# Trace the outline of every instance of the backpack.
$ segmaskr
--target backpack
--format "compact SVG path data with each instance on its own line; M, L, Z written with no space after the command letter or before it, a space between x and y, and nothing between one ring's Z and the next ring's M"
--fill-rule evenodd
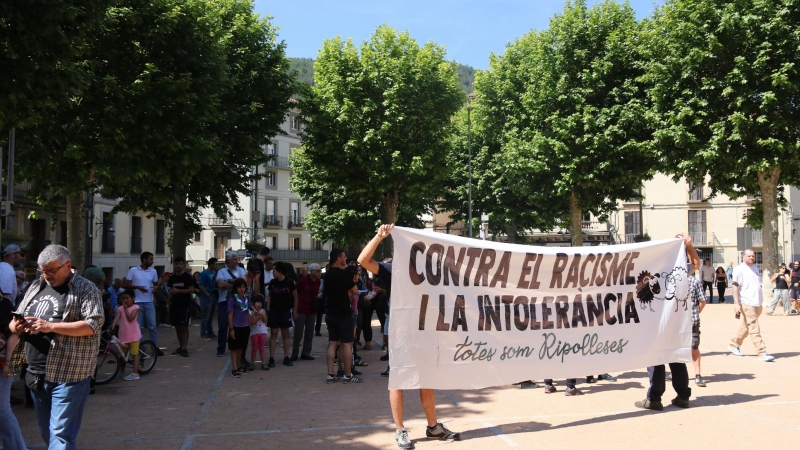
M211 281L212 288L210 292L209 293L210 296L213 300L218 301L219 299L219 289L217 285L217 275L219 272L219 270L215 270L214 274Z

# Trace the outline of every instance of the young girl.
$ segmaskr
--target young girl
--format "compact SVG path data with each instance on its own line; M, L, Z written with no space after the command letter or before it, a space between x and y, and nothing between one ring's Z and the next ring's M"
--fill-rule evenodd
M250 332L250 328L249 317L251 312L249 299L246 294L247 288L247 282L241 278L237 278L233 283L231 289L231 293L228 298L228 326L230 330L228 338L228 344L231 354L232 377L240 378L240 373L247 373L247 368L241 365L242 359L242 355L247 344Z
M130 352L134 359L133 372L122 379L129 381L139 380L139 344L142 336L137 318L139 311L138 305L134 304L134 294L133 290L127 289L118 295L118 302L120 306L117 310L115 318L113 322L112 327L119 325L119 338L126 346L130 348ZM120 375L124 375L125 365L121 368Z
M262 366L262 370L269 370L265 357L265 348L267 333L267 326L266 328L267 316L263 308L264 298L261 294L255 294L252 299L252 307L249 318L250 330L250 339L252 348L251 353L251 360L254 364L257 350L261 358Z

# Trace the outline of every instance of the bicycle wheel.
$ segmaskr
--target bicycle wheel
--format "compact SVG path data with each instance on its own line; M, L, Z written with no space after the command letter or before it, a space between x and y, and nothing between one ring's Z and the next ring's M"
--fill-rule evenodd
M99 352L97 358L97 366L95 380L95 384L100 385L107 384L116 377L120 369L120 362L114 354L114 353L109 350L105 351Z
M139 352L140 365L139 370L139 374L142 375L149 373L155 366L157 358L157 348L153 341L147 340L140 343Z

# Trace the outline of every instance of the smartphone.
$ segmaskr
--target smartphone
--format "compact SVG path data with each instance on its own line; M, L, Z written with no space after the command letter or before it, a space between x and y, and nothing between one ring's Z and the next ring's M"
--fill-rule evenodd
M736 313L735 314L735 319L740 319L740 313L738 312Z
M16 312L12 312L11 314L13 318L19 319L19 320L23 321L25 320L25 316L23 314Z

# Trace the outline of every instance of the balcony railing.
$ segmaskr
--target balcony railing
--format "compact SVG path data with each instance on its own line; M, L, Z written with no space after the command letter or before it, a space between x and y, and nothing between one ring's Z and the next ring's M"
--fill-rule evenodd
M292 217L289 222L288 227L289 228L304 228L304 226L306 219L305 217Z
M284 169L291 169L291 161L286 157L278 156L274 156L271 160L267 162L266 167L272 167Z
M267 228L281 228L283 221L283 216L265 214L262 223L262 227Z
M304 261L308 262L315 261L327 261L329 258L329 252L325 250L280 250L272 249L271 256L275 261Z
M245 222L240 219L232 217L227 217L227 218L215 216L210 216L206 218L207 224L211 227L225 227L246 228Z
M703 246L712 245L710 238L712 233L702 232L690 232L689 235L692 239L693 245L698 246Z
M639 234L635 233L628 233L630 234L625 234L624 244L625 243L626 244L635 243L635 237Z
M763 235L762 230L752 230L752 245L755 246L763 246Z

